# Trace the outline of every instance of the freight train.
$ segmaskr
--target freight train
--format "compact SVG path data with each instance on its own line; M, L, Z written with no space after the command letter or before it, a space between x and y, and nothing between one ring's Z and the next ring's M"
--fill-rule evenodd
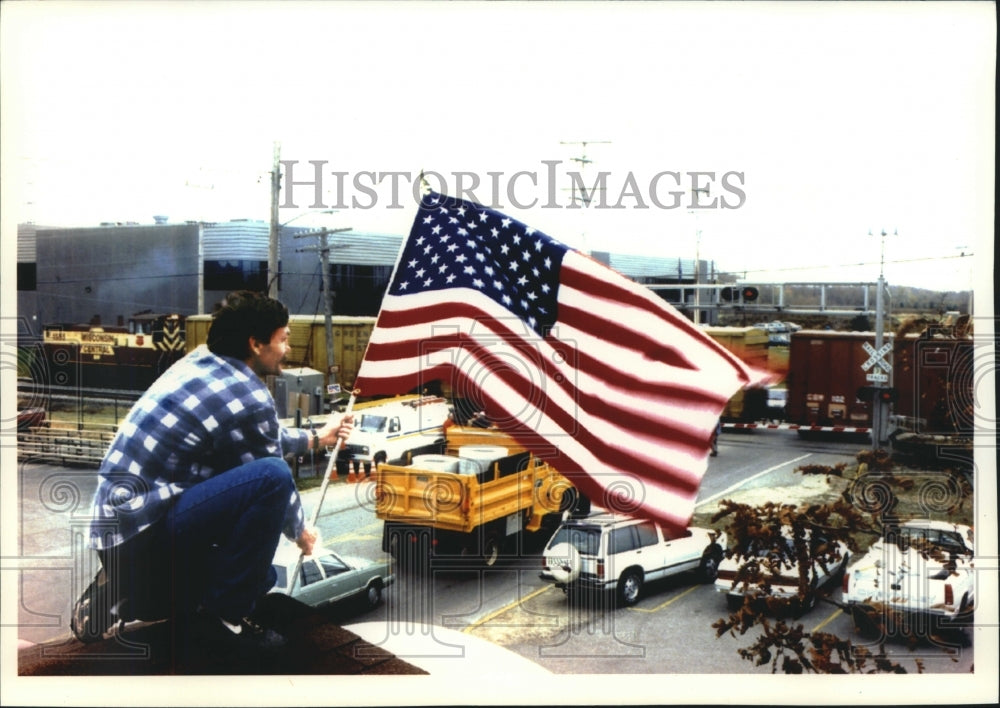
M756 327L706 327L705 333L753 366L786 375L787 396L783 415L769 406L767 389L749 389L736 393L723 411L722 420L737 427L753 427L758 421L781 419L783 427L868 432L872 425L872 404L864 392L872 386L866 366L875 337L874 332L840 332L828 330L803 330L792 333L788 347L768 347L768 333ZM890 435L897 450L967 461L971 453L973 429L973 341L965 319L902 328L884 339L891 344L892 378L879 394L890 398ZM143 391L177 358L206 341L212 316L140 313L132 317L126 326L56 325L44 328L43 346L51 385ZM336 316L332 318L334 366L328 372L325 323L323 315L291 315L291 349L287 366L308 367L323 374L325 385L338 384L346 392L352 388L376 318ZM447 390L421 392L449 396Z
M184 354L185 332L183 319L178 314L158 314L146 312L133 315L126 324L113 326L96 324L56 324L43 327L42 346L48 373L48 383L54 386L131 391L144 391L172 364Z
M973 460L973 440L975 433L974 366L975 346L967 315L944 325L933 324L919 331L905 332L901 329L897 335L894 350L893 410L890 419L892 445L896 454L917 459L921 462L971 469Z
M205 343L212 316L141 313L130 318L127 324L112 326L96 324L56 324L43 327L42 346L45 365L42 375L46 380L35 382L61 387L141 392L148 388L166 369L186 353ZM335 316L332 320L334 365L325 383L339 383L349 390L355 378L376 318ZM324 316L292 315L289 322L291 351L288 358L289 366L309 367L328 375Z
M286 367L303 367L312 369L323 374L325 386L339 384L342 390L349 391L353 388L376 318L368 316L332 316L333 371L328 372L325 319L324 315L304 315L292 314L289 319L290 347ZM190 351L206 342L213 315L190 315L186 321L187 333L186 350Z
M790 342L786 413L787 423L802 430L820 427L837 430L868 432L872 426L873 397L877 396L890 405L889 436L896 455L917 458L920 462L971 467L974 431L973 368L973 339L966 318L956 324L921 324L914 332L905 326L883 337L893 356L875 357L874 352L875 332L838 332L823 330L803 330L793 333ZM880 357L892 370L874 374Z

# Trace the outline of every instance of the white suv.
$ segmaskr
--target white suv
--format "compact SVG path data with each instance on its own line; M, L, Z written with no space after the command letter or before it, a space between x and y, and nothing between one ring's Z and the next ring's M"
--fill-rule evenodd
M662 528L654 522L608 513L599 513L588 517L567 519L558 528L544 550L541 577L568 592L577 590L603 592L614 590L620 602L626 606L635 605L647 582L690 571L695 571L703 582L712 582L716 578L725 542L725 533L699 528L688 528L685 534L673 538L665 534Z

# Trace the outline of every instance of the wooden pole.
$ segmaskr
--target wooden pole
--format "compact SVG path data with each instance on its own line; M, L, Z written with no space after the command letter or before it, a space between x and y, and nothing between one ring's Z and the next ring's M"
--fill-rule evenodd
M268 259L267 278L267 293L269 297L277 299L278 295L278 274L279 256L278 251L279 219L280 167L280 143L275 140L273 150L273 159L271 175L270 222Z

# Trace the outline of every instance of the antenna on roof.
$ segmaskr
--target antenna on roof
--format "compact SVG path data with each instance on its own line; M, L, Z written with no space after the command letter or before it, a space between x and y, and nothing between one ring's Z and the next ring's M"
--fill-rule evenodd
M571 160L580 164L582 169L593 162L586 156L586 149L588 144L610 144L612 141L602 140L594 141L559 141L563 145L581 145L581 157L570 157ZM580 190L582 195L579 199L585 206L589 206L595 192L602 188L596 185L593 191L588 193L584 186L580 184ZM577 204L577 183L574 179L571 186L572 198L573 205Z

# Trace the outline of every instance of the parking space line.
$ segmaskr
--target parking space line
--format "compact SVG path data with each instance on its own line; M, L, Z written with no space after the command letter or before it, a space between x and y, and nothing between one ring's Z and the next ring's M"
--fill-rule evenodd
M523 597L500 608L488 614L463 628L461 631L467 633L472 631L500 615L504 613L512 610L522 603L533 598L555 587L547 584Z
M810 456L814 453L806 453L790 460L780 463L747 478L723 491L697 503L696 508L710 503L721 497L730 494L737 489L758 478L788 465L793 464Z
M819 631L834 619L843 613L842 609L838 608L826 618L826 619L812 629L811 633L817 632Z
M645 608L633 607L627 608L630 610L639 612L654 613L660 611L674 602L689 594L700 587L700 585L694 585L683 592L671 598L657 606L649 609Z

